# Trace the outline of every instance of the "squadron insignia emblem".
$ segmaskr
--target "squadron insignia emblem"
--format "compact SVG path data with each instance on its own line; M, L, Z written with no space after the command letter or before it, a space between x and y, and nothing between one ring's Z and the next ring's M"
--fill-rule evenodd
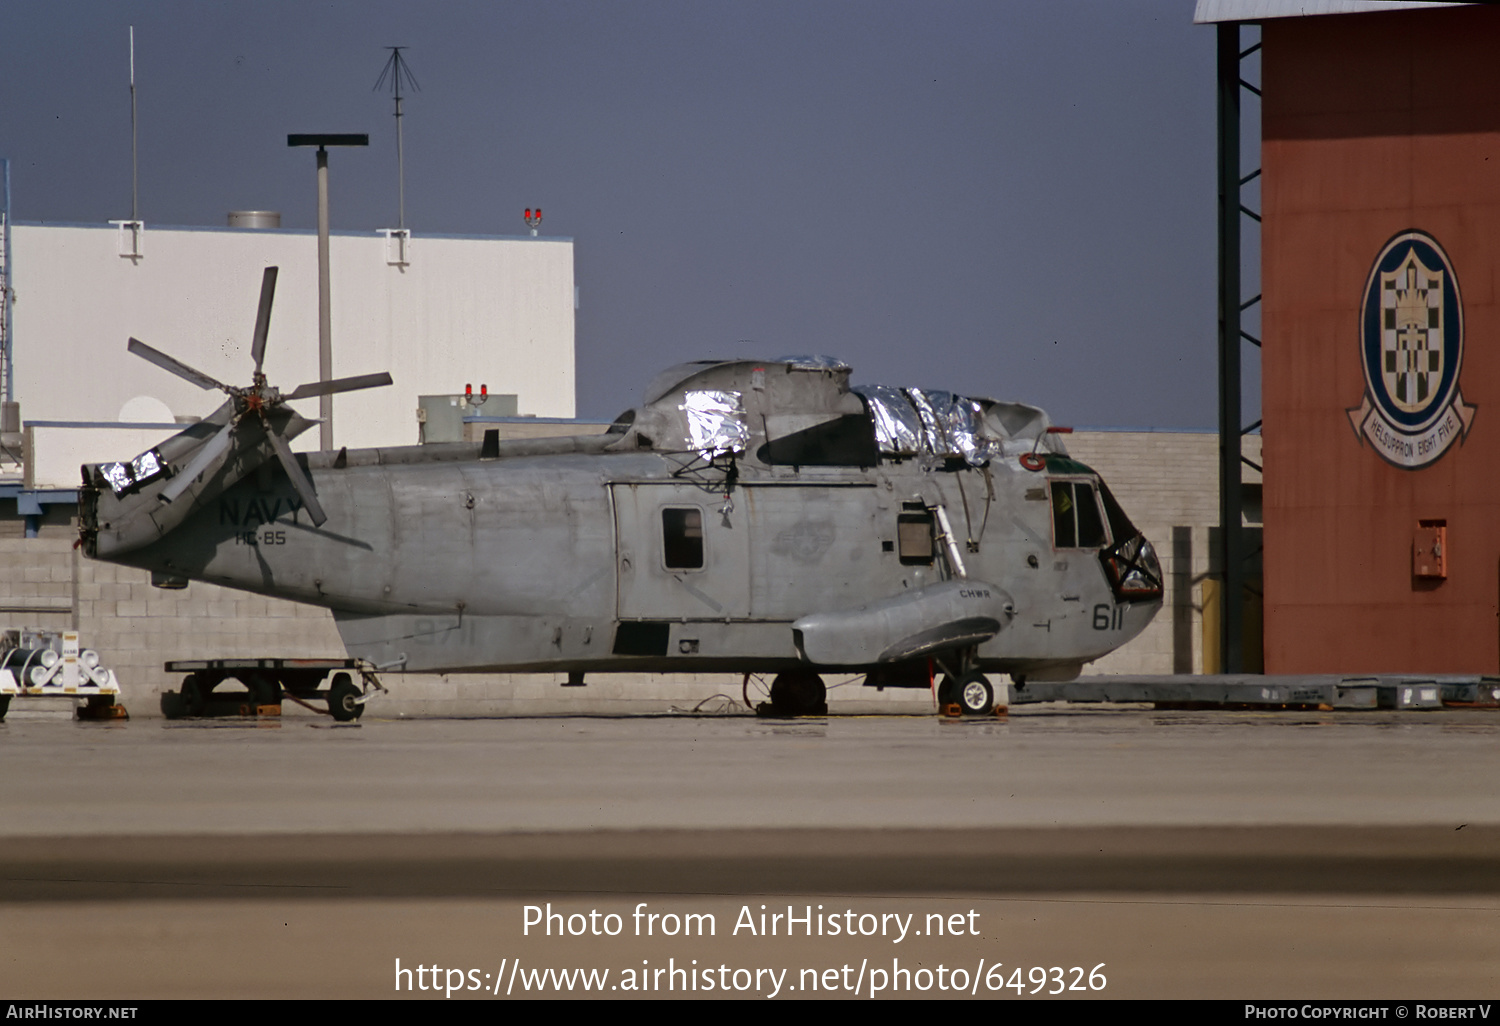
M1463 311L1457 280L1450 261L1436 240L1424 232L1413 230L1400 233L1384 246L1369 275L1360 312L1360 350L1366 386L1361 406L1348 409L1349 420L1361 443L1367 438L1379 455L1396 466L1415 470L1436 461L1456 439L1466 438L1477 407L1463 403L1458 381L1463 357Z

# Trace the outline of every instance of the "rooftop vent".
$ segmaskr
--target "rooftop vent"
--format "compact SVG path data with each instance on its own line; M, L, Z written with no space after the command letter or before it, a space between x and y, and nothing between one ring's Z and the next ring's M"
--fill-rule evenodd
M229 211L228 216L228 226L232 228L255 229L279 229L281 225L281 212L272 211L248 210L246 211Z

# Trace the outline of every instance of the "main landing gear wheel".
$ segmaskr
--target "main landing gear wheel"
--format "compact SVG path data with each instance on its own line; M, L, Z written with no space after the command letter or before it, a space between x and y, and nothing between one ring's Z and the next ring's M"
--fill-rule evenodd
M764 714L775 716L827 715L826 688L820 676L810 670L793 670L778 674L773 680L770 690L770 702L762 705L758 711L765 710Z
M972 671L960 677L946 674L939 684L937 697L940 710L946 710L951 706L958 706L963 716L988 716L994 713L994 690L983 673Z
M364 709L364 704L357 701L361 695L360 689L353 683L351 675L346 673L334 674L328 697L328 710L335 720L342 722L352 721L362 716Z

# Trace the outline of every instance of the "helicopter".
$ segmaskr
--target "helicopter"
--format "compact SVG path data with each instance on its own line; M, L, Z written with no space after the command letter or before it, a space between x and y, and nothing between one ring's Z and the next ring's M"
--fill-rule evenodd
M700 361L669 368L601 435L447 443L293 454L289 442L314 424L287 405L298 399L390 384L387 373L313 382L282 394L262 372L277 270L266 268L252 343L251 385L227 385L132 337L129 351L227 400L215 412L127 462L84 465L79 519L82 550L92 558L149 570L156 586L182 587L195 580L329 608L349 654L379 669L406 672L549 672L583 685L586 673L727 672L772 676L764 714L799 715L826 713L825 673L854 673L876 688L934 688L940 706L957 715L985 715L1004 709L989 675L1008 674L1014 682L1067 679L1140 633L1162 605L1162 571L1155 552L1094 470L1068 456L1062 434L1036 406L912 388L850 385L850 366L828 356ZM360 714L364 697L346 682L329 707L341 719Z

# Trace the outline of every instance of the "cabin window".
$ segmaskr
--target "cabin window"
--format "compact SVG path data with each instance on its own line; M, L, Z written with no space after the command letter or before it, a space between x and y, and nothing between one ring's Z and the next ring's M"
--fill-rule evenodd
M897 544L900 563L904 565L932 565L934 557L934 520L931 512L910 512L898 514Z
M1098 549L1109 543L1093 484L1085 481L1063 481L1055 480L1051 483L1054 535L1054 546L1058 549L1071 549L1075 548Z
M704 565L704 537L702 511L695 507L685 508L667 508L662 510L664 553L664 563L667 569L701 569Z

